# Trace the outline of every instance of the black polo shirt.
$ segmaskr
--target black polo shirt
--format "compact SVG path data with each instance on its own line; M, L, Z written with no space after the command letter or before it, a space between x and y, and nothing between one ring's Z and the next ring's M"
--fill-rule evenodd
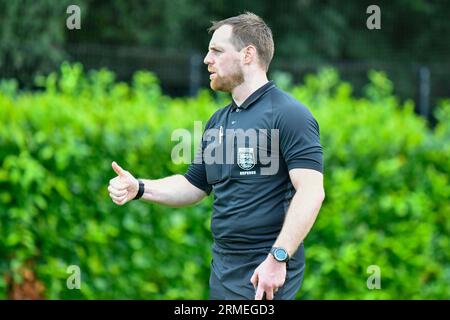
M291 96L279 89L270 81L254 92L238 107L234 102L214 113L206 125L200 149L185 175L189 182L207 193L214 192L214 199L211 229L216 247L223 249L237 250L270 248L279 234L290 202L295 192L289 176L289 170L296 168L307 168L322 172L322 148L320 142L319 125L308 109Z

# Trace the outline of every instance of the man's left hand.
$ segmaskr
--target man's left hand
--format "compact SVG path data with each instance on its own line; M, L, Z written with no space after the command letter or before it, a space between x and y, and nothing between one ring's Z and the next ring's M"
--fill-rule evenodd
M274 295L284 284L286 276L286 263L276 261L270 253L267 258L256 268L250 280L254 287L256 291L255 300L262 300L264 292L266 295L266 300L273 300Z

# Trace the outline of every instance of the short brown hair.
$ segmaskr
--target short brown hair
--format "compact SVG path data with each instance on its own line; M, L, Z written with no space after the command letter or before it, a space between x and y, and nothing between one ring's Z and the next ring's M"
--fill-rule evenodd
M237 50L241 50L242 48L251 44L255 46L257 51L260 63L267 71L274 54L274 44L271 30L263 20L263 19L251 12L244 12L246 13L219 21L212 21L212 25L208 30L209 34L213 32L224 25L230 25L232 28L232 33L231 42Z

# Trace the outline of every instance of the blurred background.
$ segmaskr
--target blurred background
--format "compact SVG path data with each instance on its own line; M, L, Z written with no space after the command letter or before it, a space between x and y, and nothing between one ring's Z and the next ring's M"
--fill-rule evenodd
M212 113L229 102L228 95L213 93L208 86L208 73L202 62L210 39L207 29L211 23L249 10L261 16L274 31L275 53L268 77L309 107L319 122L324 149L326 198L317 222L305 242L307 268L298 299L450 299L450 156L450 7L448 1L353 1L171 0L110 1L0 0L0 299L207 299L211 240L209 227L212 197L193 207L174 209L136 201L120 208L111 202L106 188L114 173L110 167L113 160L138 177L155 178L185 172L187 166L171 162L172 132L179 127L193 132L194 121L206 122ZM381 29L368 30L365 22L372 15L365 10L374 3L381 9ZM66 26L69 4L80 7L80 29L71 30ZM370 289L368 283L372 264L381 270L381 288ZM71 266L79 266L81 288L71 288Z

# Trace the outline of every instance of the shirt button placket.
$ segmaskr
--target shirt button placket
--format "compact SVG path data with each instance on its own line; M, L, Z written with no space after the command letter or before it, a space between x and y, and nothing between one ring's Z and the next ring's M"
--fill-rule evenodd
M237 123L237 113L241 111L238 107L235 111L231 112L230 122L229 123L229 127L234 130L236 129ZM231 178L232 166L233 168L234 160L234 155L230 155L233 160L233 164L228 164L228 168L229 168L228 172L229 178ZM233 139L232 143L234 144L233 150L235 151L233 152L237 152L236 147L236 143L235 138L233 133L232 141Z

